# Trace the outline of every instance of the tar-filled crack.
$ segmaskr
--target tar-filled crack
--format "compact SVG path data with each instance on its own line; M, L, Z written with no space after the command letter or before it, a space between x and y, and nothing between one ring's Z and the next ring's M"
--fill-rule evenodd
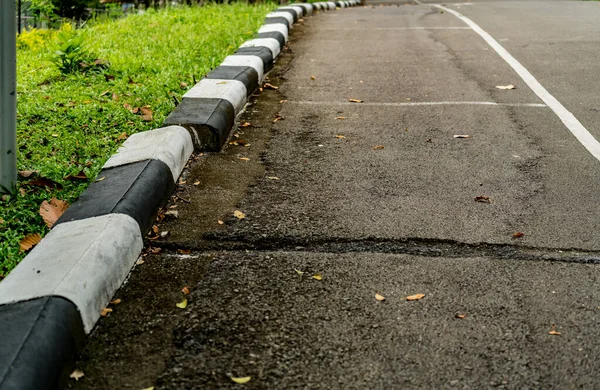
M429 257L462 258L485 257L497 259L514 260L543 261L591 264L600 264L600 251L589 251L572 248L551 248L535 247L513 244L475 243L466 243L452 240L411 237L399 239L365 238L361 239L341 238L323 238L311 240L297 237L263 237L219 236L215 234L207 234L195 246L182 246L174 242L152 244L166 249L188 249L194 251L266 251L332 253L371 253L404 254Z

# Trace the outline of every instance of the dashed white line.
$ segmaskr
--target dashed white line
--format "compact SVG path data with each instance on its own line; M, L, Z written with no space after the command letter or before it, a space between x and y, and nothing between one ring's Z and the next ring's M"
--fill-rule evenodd
M478 105L489 106L512 107L529 107L544 108L548 105L539 103L504 103L481 101L447 101L425 102L364 102L360 103L327 101L285 101L288 103L306 105L320 105L324 106L329 105L342 105L365 106L380 106L403 107L430 106L453 105Z
M587 150L598 160L600 160L600 144L572 113L565 108L558 100L545 89L529 71L490 35L474 22L459 12L438 4L427 4L443 10L455 16L461 20L486 41L516 72L532 90L558 117L568 129ZM413 0L418 4L424 4L417 0Z

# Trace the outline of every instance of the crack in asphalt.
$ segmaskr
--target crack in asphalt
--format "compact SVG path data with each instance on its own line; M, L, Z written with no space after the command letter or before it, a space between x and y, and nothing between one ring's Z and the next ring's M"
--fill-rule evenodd
M202 240L195 245L180 245L176 242L170 242L166 243L154 242L153 246L168 250L182 249L196 251L256 251L269 252L273 251L327 253L344 253L361 252L399 254L433 257L466 258L475 257L487 257L496 259L558 262L588 264L600 264L600 251L588 251L575 248L550 248L526 246L517 244L473 243L468 243L445 239L410 237L398 239L368 238L359 239L345 238L324 238L308 240L304 238L294 237L269 237L251 238L231 235L223 237L213 233L207 233Z

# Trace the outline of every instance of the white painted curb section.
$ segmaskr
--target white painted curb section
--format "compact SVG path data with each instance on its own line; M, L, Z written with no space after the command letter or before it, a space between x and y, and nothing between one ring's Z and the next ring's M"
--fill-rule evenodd
M171 126L167 127L135 134L129 137L118 150L116 154L112 155L103 167L105 169L150 159L159 160L165 163L170 168L175 183L177 180L194 149L192 139L188 131L184 128L180 126Z
M279 32L283 35L284 35L286 43L288 40L288 27L284 24L280 23L276 23L274 24L268 24L264 25L259 28L258 33L273 32Z
M132 218L123 214L110 214L61 224L55 227L8 276L0 285L0 305L47 296L61 296L73 302L77 307L81 315L85 332L89 333L100 316L103 309L123 282L137 259L143 247L143 241L138 223Z
M256 39L249 40L243 43L240 47L266 47L270 49L272 53L274 60L280 53L280 42L273 38L258 38Z
M294 24L294 20L292 16L292 15L287 12L273 12L268 14L267 13L266 18L285 17L289 22L290 27L291 26Z
M183 98L219 98L228 100L233 105L236 114L240 112L246 101L247 90L245 86L241 81L235 80L209 79L203 79L191 89L183 95Z
M330 10L335 10L336 8L335 2L329 2L325 3L327 4Z
M287 6L283 7L279 7L278 10L292 10L295 12L296 12L298 18L302 18L303 14L303 10L301 7L297 6Z
M253 68L257 71L259 78L259 82L262 82L264 75L264 64L261 58L257 56L249 55L233 55L225 58L221 65L222 66L248 66Z
M312 13L314 10L314 8L312 4L308 3L304 3L302 4L298 4L298 6L306 9L308 14Z

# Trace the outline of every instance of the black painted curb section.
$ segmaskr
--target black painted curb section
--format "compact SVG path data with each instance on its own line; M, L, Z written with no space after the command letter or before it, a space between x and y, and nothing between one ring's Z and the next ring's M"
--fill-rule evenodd
M206 75L206 79L217 79L236 80L241 82L245 85L247 92L247 96L250 96L259 85L258 73L253 67L237 66L219 66Z
M293 18L294 23L296 23L298 20L298 16L296 12L292 9L277 9L276 12L285 12L290 14Z
M213 98L184 98L172 113L167 118L164 125L180 125L185 127L191 131L194 142L194 149L197 151L220 151L228 136L234 124L235 118L235 111L233 105L225 99Z
M275 31L271 31L273 32L265 32L259 33L257 34L257 38L271 38L275 39L279 42L280 46L280 50L282 50L285 45L285 37L281 32Z
M297 7L301 9L302 11L302 16L304 16L308 13L307 8L299 4L292 3L284 7ZM280 8L276 10L278 11L277 12L286 10L284 9L286 8Z
M159 160L146 160L130 164L107 169L100 172L97 178L67 210L58 220L57 224L115 213L126 214L136 220L140 228L142 235L146 234L151 227L157 215L159 209L166 204L175 187L171 170L165 163Z
M5 390L42 389L59 389L63 387L68 379L75 359L85 340L84 328L76 306L68 300L58 297L44 297L36 299L0 306L0 356L0 389Z
M243 47L235 51L234 55L252 55L260 57L262 59L264 66L264 72L265 74L272 69L274 65L273 54L269 48L265 47Z
M287 25L288 29L292 28L288 19L284 17L268 17L264 20L263 24L274 24L278 23Z

